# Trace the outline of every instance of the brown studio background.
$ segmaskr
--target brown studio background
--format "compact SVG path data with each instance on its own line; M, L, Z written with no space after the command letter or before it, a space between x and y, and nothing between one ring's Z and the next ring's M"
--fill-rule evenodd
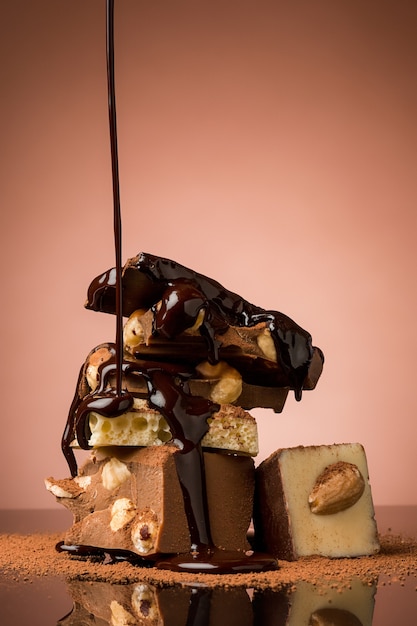
M376 504L416 504L416 422L415 365L417 348L415 270L416 262L416 127L417 4L413 1L234 1L116 0L116 76L124 258L143 250L174 259L211 276L256 304L285 312L310 331L326 356L325 371L317 389L297 403L290 397L282 415L256 409L262 458L280 446L360 441L366 448ZM51 507L55 504L42 485L44 476L64 477L68 472L59 447L80 364L94 344L114 338L114 319L83 310L86 289L91 279L114 262L105 62L105 0L16 0L2 3L1 70L1 152L2 382L0 500L2 508Z

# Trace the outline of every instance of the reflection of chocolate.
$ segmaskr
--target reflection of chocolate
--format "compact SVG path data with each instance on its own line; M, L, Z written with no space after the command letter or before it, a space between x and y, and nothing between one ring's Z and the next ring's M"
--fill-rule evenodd
M249 596L244 588L232 588L228 589L191 586L180 587L176 586L160 588L142 582L128 585L114 585L107 583L89 583L78 581L71 581L68 585L74 604L72 612L57 623L63 626L96 626L100 624L143 626L252 626L253 622L252 608Z
M264 590L239 587L220 587L200 585L171 586L159 587L143 581L125 585L117 585L104 582L70 581L67 586L74 603L73 611L58 622L62 626L95 626L99 624L157 626L296 626L304 625L315 626L372 626L375 585L369 586L356 579L343 581L339 587L334 583L323 584L318 587L308 583L298 583L296 587Z
M262 591L256 590L253 596L252 604L254 619L254 626L288 626L291 606L291 593L285 589L281 591L267 590Z

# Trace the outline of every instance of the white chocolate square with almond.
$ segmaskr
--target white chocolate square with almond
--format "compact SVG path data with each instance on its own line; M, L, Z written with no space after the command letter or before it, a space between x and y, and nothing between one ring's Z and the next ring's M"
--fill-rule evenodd
M277 450L257 468L255 513L254 517L255 537L262 549L281 559L292 560L305 556L318 555L335 558L376 554L380 550L365 452L362 444L352 443L290 448Z

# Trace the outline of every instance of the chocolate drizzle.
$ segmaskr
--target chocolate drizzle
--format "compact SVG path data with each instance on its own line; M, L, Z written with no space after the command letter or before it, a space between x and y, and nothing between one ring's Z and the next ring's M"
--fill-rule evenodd
M219 409L218 405L198 396L190 396L187 381L193 371L183 366L168 363L163 365L157 362L147 361L121 361L122 380L127 388L132 386L132 379L140 377L145 381L148 392L149 404L163 414L181 451L187 452L197 445L209 428L206 419ZM98 368L98 384L96 389L82 397L80 396L81 382L84 376L84 366L80 372L76 392L69 413L61 444L62 450L70 469L72 477L76 477L78 469L71 444L75 439L81 449L90 449L89 440L91 433L89 426L89 414L93 411L108 418L118 417L132 408L134 395L124 390L119 394L113 383L116 378L119 367L115 344L107 344L112 357Z

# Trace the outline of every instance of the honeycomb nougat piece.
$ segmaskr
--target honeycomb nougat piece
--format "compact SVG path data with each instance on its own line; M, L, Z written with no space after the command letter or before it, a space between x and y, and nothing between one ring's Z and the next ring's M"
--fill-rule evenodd
M109 418L92 411L89 416L89 424L91 432L88 444L94 448L112 446L147 446L162 445L173 438L165 418L157 410L150 408L148 402L144 399L134 398L134 404L132 409L118 417ZM239 407L230 404L220 405L219 411L215 412L209 420L209 430L203 438L201 444L203 448L225 449L236 453L254 456L258 455L258 436L256 420L248 413Z

